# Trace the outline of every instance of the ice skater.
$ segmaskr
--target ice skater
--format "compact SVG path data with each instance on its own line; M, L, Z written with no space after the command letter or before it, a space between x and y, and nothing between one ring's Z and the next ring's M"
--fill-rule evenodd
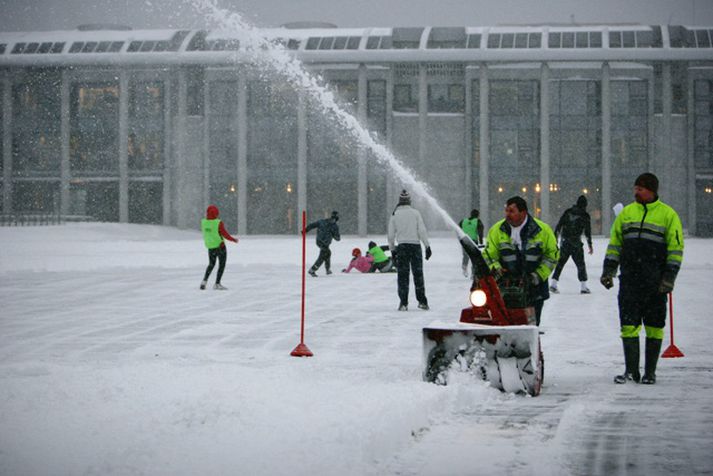
M210 275L215 265L217 259L219 263L214 289L219 290L227 290L220 282L224 271L227 259L227 251L224 240L225 239L238 243L238 239L231 236L227 231L222 221L219 217L219 209L214 204L207 207L206 217L201 222L201 228L203 235L205 245L208 250L209 263L206 269L203 280L200 285L201 290L205 289Z
M340 242L340 234L338 225L339 215L337 211L332 211L330 218L326 219L321 219L306 226L306 233L317 227L316 244L320 250L319 256L313 265L308 271L311 276L317 277L316 272L324 262L326 274L331 276L331 251L329 247L333 239Z
M386 255L386 251L389 251L389 245L378 246L373 240L368 243L368 249L367 256L373 256L373 263L371 269L368 271L372 273L378 271L382 273L391 272L396 272L392 259Z
M371 272L370 271L374 262L374 257L368 254L366 256L362 256L360 248L354 248L352 251L352 258L347 268L343 269L341 272L348 273L354 268L363 273Z
M479 209L473 209L468 218L464 218L459 224L460 228L464 231L464 233L470 237L477 246L482 246L484 231L484 226L482 222L479 218ZM470 258L464 249L463 251L462 264L462 270L465 277L469 277L468 266L470 262Z
M566 263L571 256L577 268L581 294L587 294L591 292L587 285L588 278L584 258L583 246L580 235L584 234L587 241L589 255L593 253L590 215L586 212L587 202L586 196L580 194L575 205L565 211L558 222L554 231L556 237L561 236L560 251L560 257L551 280L550 291L554 293L559 293L558 282L560 275Z

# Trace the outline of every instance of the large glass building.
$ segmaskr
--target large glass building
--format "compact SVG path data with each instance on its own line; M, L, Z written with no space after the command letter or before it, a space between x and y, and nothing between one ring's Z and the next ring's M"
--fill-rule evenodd
M552 224L582 193L588 196L595 233L607 233L613 218L612 205L631 201L633 178L647 170L660 175L662 199L677 209L689 234L713 237L713 27L619 25L514 27L332 28L329 27L264 29L264 35L285 48L332 89L343 105L424 182L456 222L476 207L488 226L501 217L505 199L516 194L526 197L534 215ZM0 33L0 213L46 212L113 222L154 223L193 229L209 203L217 203L228 226L242 234L296 234L302 209L313 219L340 210L342 232L362 235L383 233L401 187L400 180L344 129L307 93L254 64L231 32L192 30L79 29L75 31ZM430 229L446 228L439 217L422 206Z

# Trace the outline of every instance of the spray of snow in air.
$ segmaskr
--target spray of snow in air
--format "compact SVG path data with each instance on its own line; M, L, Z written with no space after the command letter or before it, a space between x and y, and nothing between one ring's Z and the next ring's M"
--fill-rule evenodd
M196 8L205 13L206 17L223 29L237 35L240 43L240 52L248 57L251 62L261 68L281 76L296 89L301 90L314 99L324 114L334 118L343 127L360 143L371 151L378 161L390 167L414 195L421 197L427 201L428 205L442 217L446 224L453 228L459 235L464 236L460 228L431 194L425 184L416 178L414 173L406 167L382 144L377 141L359 121L340 106L332 91L320 83L317 77L306 70L300 61L291 55L284 45L269 39L254 26L244 20L239 13L226 10L217 5L217 0L193 0Z

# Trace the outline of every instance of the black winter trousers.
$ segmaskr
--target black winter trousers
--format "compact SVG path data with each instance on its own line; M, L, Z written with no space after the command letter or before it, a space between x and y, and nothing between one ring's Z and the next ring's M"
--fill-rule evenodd
M219 246L218 248L210 249L208 251L209 263L206 269L203 281L207 281L215 265L217 258L219 263L216 279L216 283L220 283L225 267L227 259L227 250L225 246Z
M319 256L313 265L311 269L315 271L324 263L326 271L330 271L331 267L331 251L328 245L316 243L320 250Z
M409 276L412 272L417 301L421 304L428 304L425 292L425 287L423 273L423 262L421 244L399 244L396 251L397 259L397 271L398 295L400 299L400 304L408 305L409 287Z
M559 280L560 275L565 265L570 257L571 256L577 268L579 282L585 282L588 278L584 258L583 245L581 241L572 242L563 238L560 250L560 257L555 269L552 279Z
M621 282L618 298L620 324L623 329L626 326L635 327L643 325L647 327L661 329L665 328L666 314L667 294L659 293L657 289L645 288L624 282Z

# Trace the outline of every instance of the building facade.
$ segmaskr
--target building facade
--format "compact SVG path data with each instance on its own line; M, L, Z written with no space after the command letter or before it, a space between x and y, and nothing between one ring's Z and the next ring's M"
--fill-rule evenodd
M308 70L320 76L348 109L421 180L456 221L476 207L488 225L501 217L505 199L518 193L528 200L535 215L552 224L583 193L589 197L594 232L606 234L613 219L612 205L631 200L633 179L642 171L652 171L661 177L661 197L678 210L689 234L713 237L713 27L603 25L470 28L285 28L264 30L265 35L300 59ZM383 234L400 189L399 179L334 122L309 95L253 65L230 33L195 30L79 30L75 31L0 33L0 213L41 212L90 217L95 220L194 227L209 202L219 205L223 219L241 234L284 234L297 232L302 208L314 219L339 209L343 233ZM426 212L428 226L446 228L436 215Z

